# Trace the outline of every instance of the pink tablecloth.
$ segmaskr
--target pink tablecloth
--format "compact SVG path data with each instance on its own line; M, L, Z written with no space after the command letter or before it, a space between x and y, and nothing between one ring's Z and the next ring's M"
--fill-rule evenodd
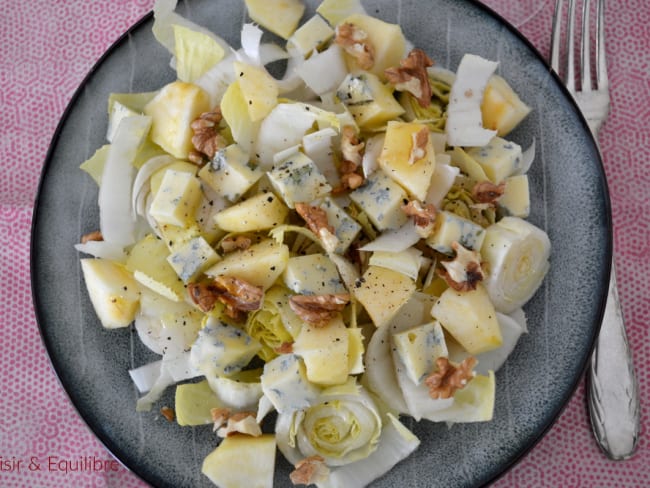
M153 0L3 0L0 4L0 344L0 487L41 486L144 487L144 483L122 467L108 463L100 473L87 469L67 474L63 473L82 457L109 462L112 458L76 414L52 372L37 329L31 300L29 278L29 245L30 223L38 179L49 142L59 119L78 84L108 46L151 8ZM650 321L650 293L647 285L650 274L650 57L650 3L645 0L608 0L606 36L612 89L612 112L600 135L612 200L616 254L623 307L640 379L643 429L638 453L631 461L609 462L595 445L588 426L583 383L546 437L494 486L503 487L650 487L650 450L647 437L650 420L648 414L650 375L647 325ZM548 51L554 0L484 0L490 6L512 21L545 55Z

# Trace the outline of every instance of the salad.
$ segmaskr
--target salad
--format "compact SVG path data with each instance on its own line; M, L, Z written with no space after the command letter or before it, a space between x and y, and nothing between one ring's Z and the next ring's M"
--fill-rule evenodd
M245 0L252 23L242 25L240 49L175 12L176 0L157 0L154 9L153 35L168 51L177 79L148 93L114 93L109 97L107 143L80 166L98 183L99 226L76 245L88 294L102 326L111 329L134 328L143 344L161 358L128 372L142 395L134 407L139 413L155 409L180 428L205 425L214 429L214 450L203 460L202 473L219 487L272 487L277 451L295 468L290 477L292 484L350 488L366 486L410 455L421 442L399 419L453 423L490 421L494 413L496 373L527 329L523 306L535 293L548 271L551 244L545 232L526 220L531 208L527 172L534 159L534 144L525 150L508 136L531 110L496 71L498 63L467 53L454 72L437 66L424 50L412 45L399 26L368 15L358 0L322 0L315 15L302 22L306 7L298 0ZM175 405L161 405L162 393L175 387ZM280 61L287 67L280 77L271 68Z

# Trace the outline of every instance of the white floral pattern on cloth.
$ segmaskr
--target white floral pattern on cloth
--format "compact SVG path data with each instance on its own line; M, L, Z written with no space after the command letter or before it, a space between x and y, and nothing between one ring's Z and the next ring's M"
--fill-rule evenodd
M30 471L28 464L32 456L43 462L51 455L68 462L85 457L109 463L113 459L77 415L51 369L36 326L29 284L29 237L33 204L43 160L58 121L78 84L109 45L151 8L154 0L69 1L33 0L29 2L4 0L0 4L0 128L0 316L0 392L0 453L3 463L22 460L21 469L2 471L0 485L8 488L29 486L50 487L68 486L141 488L147 485L120 465L99 471L84 470L61 477L45 469ZM650 296L647 291L647 278L650 274L650 45L650 3L645 0L608 0L606 33L611 84L612 111L600 134L612 202L617 266L621 295L631 344L639 371L642 403L642 435L637 456L623 463L609 461L601 454L590 434L586 412L583 383L547 435L512 469L493 485L497 487L650 487L650 449L647 438L650 425L647 408L650 382L648 332L650 320ZM485 0L483 2L512 22L545 56L548 52L554 0Z

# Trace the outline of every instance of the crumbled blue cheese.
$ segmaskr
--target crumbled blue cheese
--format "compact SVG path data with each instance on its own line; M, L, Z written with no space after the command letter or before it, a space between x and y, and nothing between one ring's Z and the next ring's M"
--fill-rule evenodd
M219 195L224 197L233 202L237 200L254 184L261 178L263 172L250 162L248 155L238 144L233 144L222 149L218 150L212 160L210 161L199 171L198 176L207 184Z
M378 169L374 173L370 175L362 186L350 193L350 197L367 215L371 221L379 230L396 229L402 226L409 219L406 215L400 208L408 201L407 195L400 185L382 171Z
M322 254L310 254L310 255L291 257L288 262L283 274L283 279L286 286L296 293L306 295L313 295L345 293L346 290L339 276L336 265L326 256Z
M494 137L487 146L470 148L467 152L483 169L488 177L493 183L498 184L507 177L517 173L523 163L521 146L515 143L499 137Z
M448 211L442 211L437 214L433 233L427 238L426 242L430 247L444 254L453 254L452 242L456 241L464 247L468 249L479 251L483 242L485 235L485 229L479 225L469 220Z
M268 178L276 191L283 199L288 207L294 208L296 202L309 202L315 200L324 196L331 191L331 187L316 165L312 160L302 153L296 152L293 156L289 157L279 164L273 169L267 173Z
M279 413L289 413L309 407L318 396L320 392L319 388L308 381L305 366L300 357L294 354L283 354L266 363L261 378L262 389L264 393Z
M219 260L219 256L206 240L202 237L196 237L182 244L171 253L166 259L178 275L185 283L195 278L199 273Z

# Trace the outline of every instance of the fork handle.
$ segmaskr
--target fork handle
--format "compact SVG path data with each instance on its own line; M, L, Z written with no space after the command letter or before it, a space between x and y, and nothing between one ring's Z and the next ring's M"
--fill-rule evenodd
M626 333L617 290L614 266L612 262L612 270L605 311L601 328L590 363L588 382L588 402L591 422L595 437L600 447L611 460L622 460L631 457L635 452L639 436L640 421L639 416L640 407L638 386Z

